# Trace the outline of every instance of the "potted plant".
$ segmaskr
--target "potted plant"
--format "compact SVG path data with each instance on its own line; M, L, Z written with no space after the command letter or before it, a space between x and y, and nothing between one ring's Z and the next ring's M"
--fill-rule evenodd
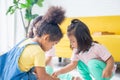
M25 2L21 2L24 0L13 0L13 5L10 6L7 11L6 14L11 13L9 14L14 14L16 10L19 10L23 25L25 32L26 35L28 32L29 27L32 19L33 19L39 15L37 14L32 14L32 9L34 5L38 5L40 7L44 6L42 4L42 2L45 0L25 0ZM22 9L26 10L25 11L25 14L23 15ZM28 23L26 24L28 25L25 25L25 21L26 19Z

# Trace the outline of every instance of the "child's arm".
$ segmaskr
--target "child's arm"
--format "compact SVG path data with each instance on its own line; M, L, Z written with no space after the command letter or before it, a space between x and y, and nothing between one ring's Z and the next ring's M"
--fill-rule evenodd
M45 68L43 67L35 67L35 72L37 73L35 73L38 79L39 80L60 80L58 78L54 77L53 77L49 75L45 72Z
M106 62L106 67L103 72L102 76L105 78L109 78L112 74L112 72L114 65L114 60L112 56L109 58L108 59Z
M57 76L61 74L67 73L67 72L71 71L76 68L77 64L78 61L72 61L71 63L59 70L53 73L53 76Z

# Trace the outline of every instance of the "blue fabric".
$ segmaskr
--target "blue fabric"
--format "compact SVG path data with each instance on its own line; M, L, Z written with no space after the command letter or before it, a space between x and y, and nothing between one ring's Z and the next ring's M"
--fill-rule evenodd
M23 72L19 69L18 62L20 56L25 47L30 44L38 44L36 43L29 43L22 47L19 47L17 46L25 40L23 40L19 43L9 51L4 54L0 56L0 80L37 80L36 77L32 72L32 70L31 70L27 72Z
M92 80L92 76L91 78L89 70L86 64L84 64L84 61L83 63L80 59L78 62L77 69L78 71L81 75L84 80Z
M112 76L109 78L103 78L102 75L104 68L105 70L106 64L106 63L102 61L95 59L93 59L89 61L87 65L91 74L94 78L96 80L110 80Z
M85 63L80 60L78 61L78 64L77 67L79 72L84 79L84 80L92 80L92 77L91 76L92 75L95 80L110 80L112 76L110 78L102 78L102 73L104 69L106 67L106 63L103 62L104 62L96 59L91 59L88 63L87 65ZM92 74L90 75L90 74Z

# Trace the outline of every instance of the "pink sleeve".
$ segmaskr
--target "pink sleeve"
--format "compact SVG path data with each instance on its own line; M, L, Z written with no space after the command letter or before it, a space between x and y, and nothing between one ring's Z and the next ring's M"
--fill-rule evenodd
M55 55L55 47L51 47L53 48L51 49L45 53L45 57L46 55L47 57L50 56L54 57Z
M76 53L77 49L73 49L71 60L72 61L78 61L79 59L77 54Z
M95 49L97 49L95 51L97 52L95 52L97 56L98 56L104 61L106 61L111 55L109 51L106 49L108 48L106 48L102 45L98 44L98 46L97 44Z

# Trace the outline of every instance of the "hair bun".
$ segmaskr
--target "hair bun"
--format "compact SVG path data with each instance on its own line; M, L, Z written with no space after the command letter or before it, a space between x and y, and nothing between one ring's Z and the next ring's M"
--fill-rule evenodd
M50 7L45 15L43 16L43 20L44 20L49 23L57 24L61 24L65 17L65 15L64 17L65 12L62 8L62 7L55 6L57 7L53 6L51 7Z
M78 19L74 19L70 22L73 24L80 22L80 20Z

